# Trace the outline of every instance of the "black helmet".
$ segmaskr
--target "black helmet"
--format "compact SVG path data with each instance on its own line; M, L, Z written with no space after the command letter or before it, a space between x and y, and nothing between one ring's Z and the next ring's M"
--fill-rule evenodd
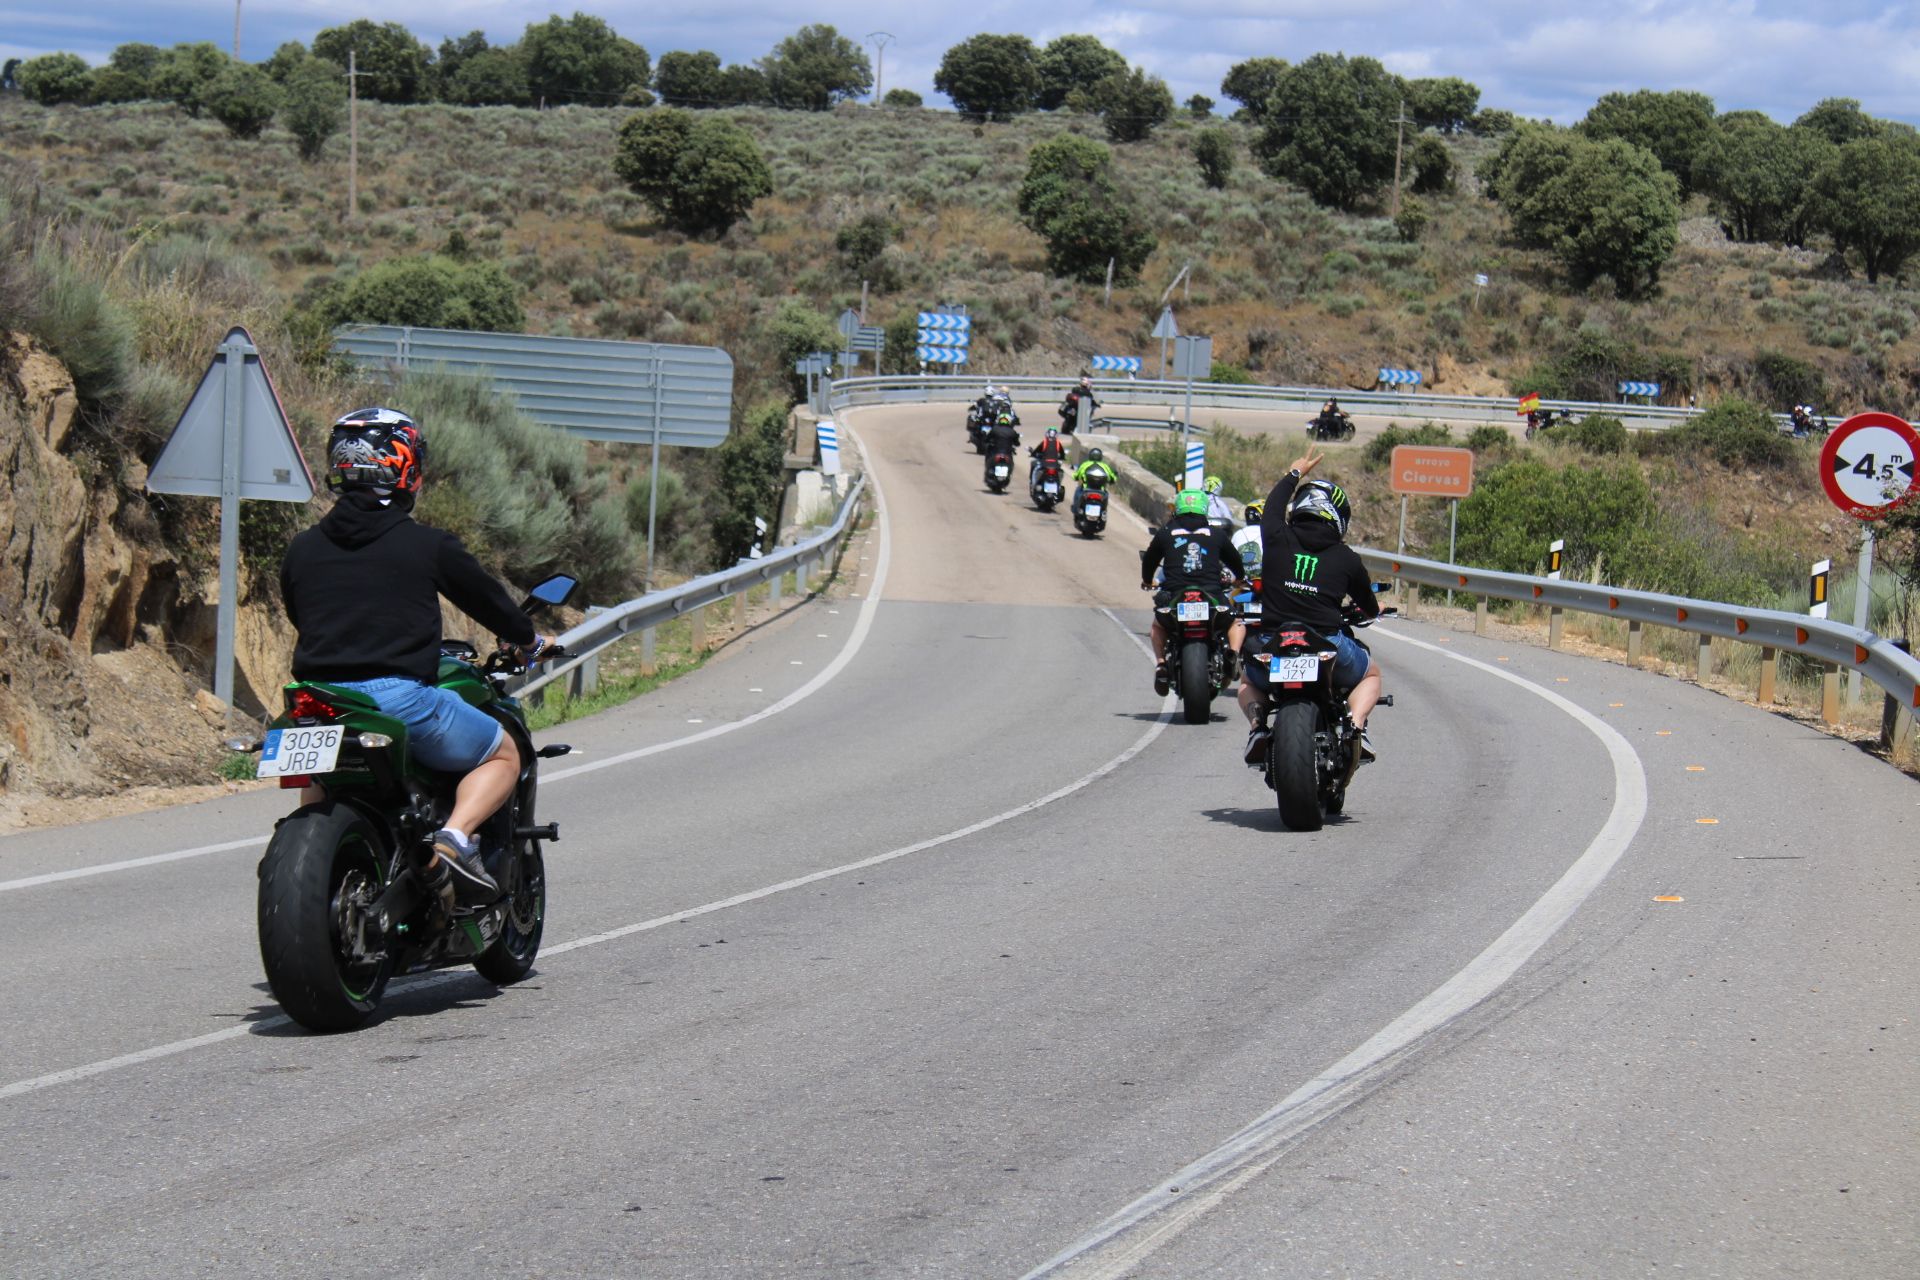
M1088 462L1098 463L1103 461L1104 455L1102 449L1096 446L1090 449L1087 458Z
M1340 486L1324 480L1315 479L1302 482L1288 503L1287 518L1290 523L1310 519L1326 519L1334 524L1340 536L1345 537L1351 518L1351 505L1345 492Z
M414 494L420 489L426 454L424 436L412 418L404 413L383 407L369 407L348 412L333 423L328 449L327 480L329 488L337 491L362 488Z

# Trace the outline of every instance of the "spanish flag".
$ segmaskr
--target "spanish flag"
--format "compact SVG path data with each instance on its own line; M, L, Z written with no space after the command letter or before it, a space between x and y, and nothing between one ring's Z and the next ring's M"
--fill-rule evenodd
M1518 403L1517 414L1523 415L1538 409L1540 404L1540 397L1537 392L1521 398Z

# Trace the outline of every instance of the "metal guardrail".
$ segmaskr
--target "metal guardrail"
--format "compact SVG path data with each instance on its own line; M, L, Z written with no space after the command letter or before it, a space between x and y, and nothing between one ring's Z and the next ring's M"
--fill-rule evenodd
M789 570L796 573L796 590L805 593L810 565L828 558L836 541L849 529L866 487L866 477L862 474L844 499L833 523L814 536L761 557L671 588L624 602L595 614L555 639L569 651L566 657L508 687L517 698L538 692L560 677L569 677L573 697L592 691L596 684L599 652L620 640L671 620L696 614L701 609L766 582L773 583L777 602L781 581Z
M1437 420L1515 423L1517 399L1442 395L1424 392L1362 391L1309 387L1195 383L1192 392L1194 408L1303 412L1310 417L1331 394L1349 408L1410 413ZM987 381L1010 390L1016 400L1061 399L1079 380L1071 377L991 377L983 375L896 375L845 379L833 382L826 398L830 409L904 403L965 403L976 399ZM1579 415L1609 413L1637 429L1662 429L1704 412L1694 408L1609 403L1541 400L1542 408L1571 410ZM1183 381L1095 378L1092 383L1100 405L1178 405L1184 402L1188 385ZM1788 415L1775 414L1775 422L1788 427Z

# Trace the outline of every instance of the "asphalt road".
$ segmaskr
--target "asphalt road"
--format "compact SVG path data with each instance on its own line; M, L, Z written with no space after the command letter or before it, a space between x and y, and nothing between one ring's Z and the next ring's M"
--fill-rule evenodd
M1920 896L1913 784L1845 744L1651 674L1406 623L1374 633L1397 704L1375 723L1383 758L1358 779L1346 819L1310 837L1283 832L1225 703L1211 726L1174 725L1148 686L1133 526L1091 543L1015 496L993 497L943 409L850 414L872 457L887 516L853 548L853 593L810 603L703 669L630 706L545 735L583 748L543 774L543 818L557 818L546 952L527 983L500 990L460 971L395 984L381 1021L353 1035L313 1038L283 1024L264 989L253 936L253 863L283 798L271 792L0 841L0 1275L21 1275L1007 1276L1850 1275L1920 1275L1920 1058L1915 1031Z

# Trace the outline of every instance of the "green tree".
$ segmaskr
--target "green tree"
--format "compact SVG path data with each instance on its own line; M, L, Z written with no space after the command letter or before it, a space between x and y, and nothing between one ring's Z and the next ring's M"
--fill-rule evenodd
M86 62L77 55L69 53L51 53L26 60L17 70L16 77L23 94L28 100L48 106L87 102L93 87L92 73Z
M1204 95L1194 93L1184 104L1190 115L1197 119L1205 119L1210 118L1216 104L1215 100Z
M442 79L441 94L445 101L465 106L530 106L534 100L528 85L526 61L519 45L491 47L459 60L454 73Z
M1920 245L1920 142L1909 136L1885 134L1853 140L1838 147L1810 182L1806 198L1811 222L1832 237L1839 250L1858 256L1870 282L1878 282L1883 275L1895 277Z
M898 239L902 229L898 220L888 213L869 212L840 228L835 235L835 248L848 272L855 280L873 274L873 268L888 246Z
M825 24L810 24L782 40L760 63L773 104L786 108L825 111L838 102L852 100L869 94L873 85L872 67L864 51L853 41L840 35L835 27Z
M1468 125L1477 112L1480 93L1478 87L1457 77L1415 79L1408 83L1407 105L1415 121L1423 128L1432 128L1448 134L1458 133Z
M1411 189L1418 194L1432 194L1450 191L1454 185L1454 166L1448 146L1437 136L1429 134L1420 137L1413 145L1409 159L1412 172Z
M1005 121L1033 107L1041 88L1036 51L1031 41L1023 35L979 34L947 49L933 79L935 89L949 97L961 114L976 121Z
M288 72L285 78L285 99L281 109L281 122L294 137L301 159L309 161L318 160L328 139L338 131L346 110L348 89L331 62L308 56L302 63Z
M1063 134L1033 147L1017 204L1022 222L1047 242L1049 268L1055 275L1093 282L1103 279L1110 260L1117 280L1132 280L1155 248L1156 238L1147 230L1130 200L1120 191L1111 174L1111 155L1106 147L1071 134Z
M1317 54L1281 74L1272 94L1254 150L1266 173L1302 188L1318 203L1349 211L1374 198L1393 175L1398 137L1395 121L1404 93L1404 83L1372 58Z
M1683 198L1694 189L1693 168L1695 153L1710 139L1716 121L1713 100L1698 92L1641 90L1631 93L1604 94L1577 127L1593 139L1619 138L1653 153L1664 169L1678 180Z
M204 99L206 111L236 138L256 138L263 132L281 106L284 96L281 89L261 67L235 61L208 88Z
M156 96L180 105L190 116L198 117L204 109L206 93L232 60L226 53L210 42L178 44L168 51L154 71L152 87Z
M1111 74L1094 87L1091 97L1110 140L1120 144L1145 140L1154 129L1171 117L1175 106L1172 94L1162 79L1148 75L1141 67Z
M1481 137L1501 137L1512 132L1520 122L1513 112L1497 108L1483 108L1474 115L1468 126L1470 131Z
M1677 182L1652 153L1616 137L1595 141L1574 132L1530 125L1511 135L1492 165L1482 171L1496 197L1508 211L1516 238L1523 244L1552 252L1577 283L1585 284L1603 275L1610 276L1620 296L1629 297L1651 291L1676 244L1680 204Z
M1205 184L1211 188L1220 189L1225 187L1233 170L1235 159L1233 140L1228 130L1222 127L1215 126L1200 131L1195 140L1194 149L1195 158Z
M1104 45L1096 36L1071 33L1052 40L1038 53L1035 63L1039 78L1039 87L1032 104L1043 110L1057 110L1065 104L1070 93L1077 89L1088 91L1112 74L1126 72L1127 64L1120 54Z
M1744 111L1724 114L1694 157L1694 177L1697 189L1706 194L1728 237L1737 241L1752 242L1784 238L1803 199L1807 183L1832 148L1817 132L1785 128L1760 112Z
M925 105L921 95L914 91L902 88L895 88L887 91L882 100L882 106L894 109L920 109Z
M707 51L674 51L661 55L655 70L654 87L662 102L668 106L699 108L717 106L723 99L724 90L721 61L717 54Z
M616 174L670 226L691 234L722 233L746 215L757 200L772 193L772 176L751 137L727 119L713 116L698 118L681 109L665 108L630 117L621 128L614 164Z
M305 44L297 40L291 40L282 43L262 66L276 83L285 84L292 74L306 63L311 56Z
M715 478L710 529L715 568L727 568L746 556L758 538L756 518L773 525L781 497L788 411L785 405L772 403L753 408L715 452Z
M1416 196L1409 195L1400 202L1400 206L1392 219L1396 232L1405 243L1416 243L1423 234L1430 221L1430 214L1425 204Z
M604 19L576 11L569 19L553 15L545 23L529 24L519 45L526 65L528 89L533 98L549 103L576 102L588 105L613 105L632 85L645 85L651 80L651 62L647 51L641 46L616 34Z
M723 101L732 105L756 105L770 102L770 90L765 73L757 67L745 65L731 65L723 71L721 79Z
M1851 98L1828 98L1821 101L1793 122L1793 127L1817 134L1835 146L1874 136L1880 129L1880 123L1864 112L1859 101Z
M368 19L356 19L341 26L324 29L313 38L313 53L346 71L351 58L359 75L358 92L360 96L391 103L410 103L426 101L430 87L429 74L430 50L399 22L376 23Z
M1253 57L1230 68L1221 85L1222 95L1240 103L1245 114L1257 120L1265 113L1270 98L1289 65L1285 60L1274 57Z
M436 86L436 96L445 99L447 88L468 61L486 52L492 47L483 30L476 29L458 38L450 37L443 39L431 68L431 74Z
M150 44L134 42L120 45L113 50L107 65L94 70L91 102L106 103L140 101L154 98L153 78L165 56L164 50Z
M464 263L437 256L384 259L335 287L319 308L328 326L353 323L384 324L505 332L520 331L525 323L517 286L496 263Z

